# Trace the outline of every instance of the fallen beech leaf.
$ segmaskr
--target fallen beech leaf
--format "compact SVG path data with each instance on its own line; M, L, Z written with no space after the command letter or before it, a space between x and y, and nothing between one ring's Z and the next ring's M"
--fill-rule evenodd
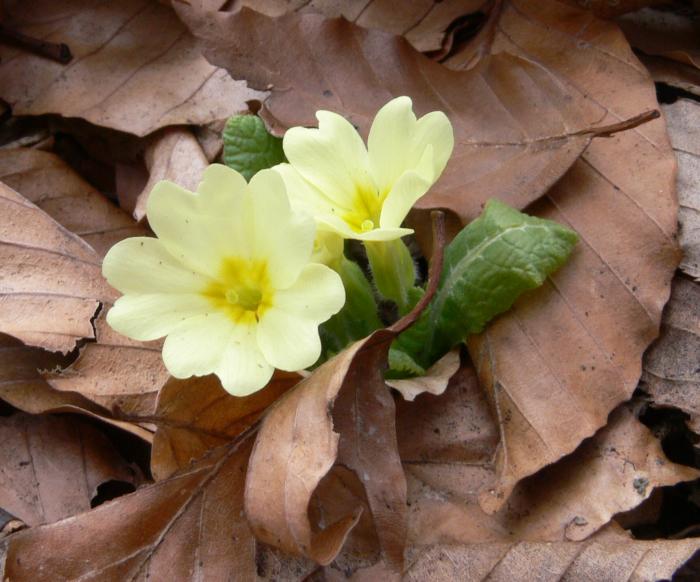
M100 406L106 408L114 417L127 419L154 414L158 392L170 377L162 361L161 350L162 341L140 342L125 337L111 329L105 321L105 315L109 305L105 305L95 323L97 341L88 343L81 348L78 358L68 367L57 371L43 373L44 378L53 389L61 391L77 392Z
M664 84L679 88L700 97L700 68L696 68L673 60L662 57L649 56L642 54L639 58L648 70L655 82Z
M50 412L71 412L85 414L109 423L134 434L147 441L152 440L152 433L139 426L131 423L118 421L113 418L108 410L96 404L84 396L75 392L54 390L42 377L39 370L50 370L65 366L70 361L67 357L45 351L38 348L27 347L18 340L4 334L0 334L0 398L18 409L31 414L38 414Z
M52 524L29 529L12 536L8 541L5 575L9 580L31 580L37 582L52 582L56 580L227 580L234 576L236 580L253 582L256 578L255 543L243 516L243 486L253 433L247 433L230 445L217 449L190 469L165 480L104 504L93 510Z
M110 414L152 414L157 393L169 377L162 362L159 344L155 342L135 342L114 332L104 323L104 314L117 294L103 280L98 256L75 237L77 249L87 248L86 255L92 263L85 277L90 284L102 289L103 310L94 323L96 342L87 344L80 349L79 357L69 368L59 371L47 371L45 376L50 385L59 392L78 392ZM0 177L5 175L11 183L26 190L28 198L40 204L51 217L96 246L102 255L113 244L126 237L146 234L145 229L136 225L133 219L112 205L55 155L34 150L0 150ZM42 392L41 400L53 410L62 398L71 406L75 398ZM62 272L64 265L49 255L46 260L48 273ZM42 324L53 321L57 315L43 307L36 314ZM60 294L67 293L63 277L50 275L61 287L55 291ZM85 321L89 334L84 337L94 337L90 319L91 313ZM32 394L25 394L19 407L27 411L27 397L32 399ZM43 232L48 228L35 226L25 232ZM142 437L150 435L137 427L134 431ZM46 271L36 274L42 282L47 276ZM40 285L36 284L28 290L35 294ZM25 221L35 220L29 213ZM87 407L92 414L96 407ZM74 318L76 314L70 313L66 316ZM80 407L85 408L87 403L81 402ZM8 329L1 329L8 333L13 333ZM24 228L20 223L15 228ZM51 302L47 309L53 309Z
M95 124L142 136L169 125L186 124L205 124L247 110L246 100L260 98L260 94L247 88L243 81L235 81L224 70L211 66L200 54L195 39L191 37L168 6L146 0L128 0L116 3L96 4L85 0L58 3L50 1L33 2L31 6L19 2L9 9L3 24L12 27L18 32L44 40L67 43L74 57L70 64L64 65L4 44L0 48L0 96L12 106L15 115L37 115L53 113L68 117L79 117Z
M90 509L92 500L101 484L111 480L122 481L134 485L138 485L138 475L119 455L107 438L94 427L83 419L65 416L32 416L16 412L12 416L0 418L0 461L1 469L0 507L18 517L30 526L54 522Z
M330 563L340 551L347 535L359 518L358 513L348 515L318 531L309 521L308 508L314 490L336 461L362 471L358 476L368 490L373 512L381 495L388 507L381 507L375 517L380 538L390 553L387 558L398 561L395 565L400 572L403 550L402 506L405 502L405 483L400 465L393 427L394 402L383 383L382 369L393 333L381 330L351 346L324 364L283 398L264 418L251 456L246 485L245 499L246 513L256 538L290 553L309 557L323 565ZM343 429L349 430L347 418L335 419L336 400L342 390L361 401L354 405L345 398L342 403L356 422L362 422L362 433L343 434ZM354 465L353 447L376 447L361 468ZM395 527L382 532L383 519L388 519ZM340 442L344 437L349 441L341 452Z
M437 545L432 547L414 549L409 558L410 562L404 579L408 581L430 580L436 582L445 582L459 579L468 582L488 581L493 582L510 582L514 580L529 579L536 573L540 575L540 579L549 581L592 580L604 580L608 582L622 582L651 581L669 579L700 548L700 541L696 538L680 540L635 540L617 533L611 534L607 531L584 542L565 542L549 543L535 542L487 543L464 545Z
M254 424L269 406L302 379L299 374L276 370L271 381L264 389L245 397L236 397L224 391L218 378L214 375L179 380L172 378L164 385L159 394L155 413L152 418L146 418L158 427L154 437L151 456L151 471L156 480L165 479L177 471L188 467L192 461L201 457L213 448L223 445Z
M499 434L471 370L465 367L454 379L442 397L423 395L413 404L398 402L397 425L401 456L406 470L409 487L409 542L414 545L525 540L540 541L583 540L610 521L614 514L636 507L650 495L654 488L694 479L700 475L697 470L672 463L667 460L657 439L637 419L628 407L622 406L613 413L609 425L585 442L571 455L523 481L517 487L502 510L494 515L483 514L478 504L478 491L497 477L491 462Z
M51 153L29 148L23 149L0 149L0 179L32 202L67 229L78 235L95 249L102 257L110 247L121 239L131 236L144 236L144 230L136 225L131 218L112 204L58 157Z
M4 272L0 291L0 331L16 337L27 344L65 353L71 351L79 339L95 337L91 321L101 301L107 301L114 297L114 293L102 278L99 258L92 248L76 236L70 233L38 208L0 181L0 214L3 218L0 228L0 263Z
M385 30L397 35L402 35L418 50L423 52L443 50L448 51L455 31L459 30L461 21L468 15L475 13L489 4L489 0L452 0L448 2L437 0L404 3L401 10L397 12L394 0L370 0L366 2L344 2L336 0L310 3L298 0L245 0L233 4L231 11L238 11L244 7L251 8L269 17L279 17L291 11L316 12L328 18L341 17L361 27ZM228 2L217 0L208 6L200 6L204 12L221 9Z
M400 392L404 399L408 401L412 401L419 395L423 393L429 393L435 395L441 395L447 387L452 376L456 373L459 368L460 362L459 348L455 348L446 354L435 363L432 367L428 369L425 375L420 377L403 379L390 379L386 380L386 384Z
M595 14L603 18L610 18L624 14L628 12L633 12L651 5L664 3L664 0L565 0L572 4L577 4L579 7L591 10Z
M510 312L493 322L485 332L468 340L469 351L501 425L502 440L496 461L499 480L482 494L482 508L493 512L502 506L516 482L574 450L580 442L604 425L611 410L632 395L641 374L641 355L658 333L661 312L670 292L670 280L679 259L675 239L677 205L673 189L675 164L662 119L606 139L594 140L583 155L541 201L527 209L530 213L559 222L576 231L581 239L569 262L537 291L521 298ZM574 85L608 110L604 123L623 119L633 112L656 107L655 88L614 24L597 19L594 15L553 2L513 1L504 4L492 50L517 52L545 67L556 80Z
M680 269L696 279L700 279L700 103L685 99L680 99L674 103L662 107L667 120L670 138L678 161L677 189L680 206L678 218L681 226L680 233L680 243L684 253Z
M692 431L700 434L700 359L700 286L678 276L674 281L672 295L664 313L661 336L645 355L643 376L644 388L651 396L656 405L676 407L689 414L688 424Z
M137 220L142 220L146 214L146 206L149 194L157 182L161 180L169 180L191 191L195 191L201 180L203 172L210 163L197 140L189 130L180 128L169 128L162 131L151 139L145 151L144 155L146 166L149 172L149 179L138 196L133 214Z
M320 482L336 463L354 472L363 486L375 526L383 560L392 571L402 573L406 530L406 485L396 439L394 402L383 377L391 341L414 322L435 294L442 269L444 240L444 216L435 212L433 226L435 245L426 292L412 311L389 328L377 331L366 338L356 342L322 365L279 400L263 419L250 461L245 492L246 514L256 538L292 554L308 557L325 566L337 556L348 534L360 517L361 507L331 523L312 524L309 517L309 503Z
M619 24L631 45L647 54L663 56L695 67L700 69L700 25L697 20L676 12L656 10L650 8L646 8L623 17L618 20Z
M179 4L178 11L205 43L208 59L243 76L254 86L274 88L261 113L275 133L294 125L315 125L314 114L319 108L341 112L364 133L378 108L394 95L410 95L418 115L434 110L445 110L455 130L455 151L442 176L433 189L417 203L421 207L445 207L456 211L464 219L476 217L487 198L499 198L519 208L541 195L571 165L595 135L607 131L594 126L605 116L605 109L560 78L554 83L550 72L522 58L504 53L495 55L474 71L454 72L418 53L404 39L376 30L366 30L339 19L327 20L316 14L290 14L274 19L245 8L234 14L208 13L203 16ZM258 46L254 60L248 57L249 46ZM322 54L323 58L312 58L312 54ZM479 194L464 196L465 191ZM639 108L630 117L644 111Z

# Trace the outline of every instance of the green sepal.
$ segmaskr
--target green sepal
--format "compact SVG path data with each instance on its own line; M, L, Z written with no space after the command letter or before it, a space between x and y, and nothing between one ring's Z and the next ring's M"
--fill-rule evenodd
M409 312L412 307L411 300L411 291L414 287L416 272L414 261L406 244L400 239L385 241L365 241L364 245L366 250L374 283L381 296L392 301L397 304L400 316Z
M355 262L349 260L343 256L335 268L339 274L345 288L346 296L346 303L340 311L320 326L319 330L322 343L322 354L320 362L325 361L342 350L355 341L365 337L383 326L378 314L378 308L372 287L362 270Z
M445 249L443 270L436 295L416 323L393 342L392 349L401 352L426 370L454 346L470 335L481 332L490 320L509 309L520 295L543 284L546 278L565 263L578 239L577 233L555 222L526 215L494 199L487 203L481 216L465 227Z
M238 115L230 118L227 122L222 134L224 146L222 159L225 164L241 173L248 181L260 170L269 168L286 161L282 146L282 139L269 134L262 120L257 115Z

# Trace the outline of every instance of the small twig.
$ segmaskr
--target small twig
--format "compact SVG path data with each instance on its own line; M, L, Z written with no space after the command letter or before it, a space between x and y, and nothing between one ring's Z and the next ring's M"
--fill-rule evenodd
M73 57L69 47L63 43L53 43L37 39L8 28L0 23L0 42L8 43L38 55L45 57L63 64L69 63Z
M660 112L657 110L649 110L633 117L616 123L604 126L591 128L577 133L582 135L591 134L597 137L609 137L619 132L631 129L660 117Z
M400 319L387 329L396 334L400 333L410 326L420 315L437 291L442 271L445 243L445 216L443 212L438 210L431 211L433 242L433 252L430 260L428 282L425 294L409 313Z

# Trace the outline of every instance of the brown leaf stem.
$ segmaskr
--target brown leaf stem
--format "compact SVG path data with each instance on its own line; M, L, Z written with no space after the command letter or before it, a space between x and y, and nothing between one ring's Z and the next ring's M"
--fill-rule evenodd
M441 276L444 254L444 248L446 243L445 230L445 213L439 210L431 211L433 242L433 251L430 263L428 282L425 294L410 312L387 329L397 334L403 331L411 325L415 321L435 295Z

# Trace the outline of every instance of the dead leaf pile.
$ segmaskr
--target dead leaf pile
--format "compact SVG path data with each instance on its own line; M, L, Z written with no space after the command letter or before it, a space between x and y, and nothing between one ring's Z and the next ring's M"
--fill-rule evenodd
M472 0L396 2L266 1L254 2L132 0L113 3L73 0L66 2L9 3L0 17L0 435L0 524L6 552L4 578L10 581L99 580L662 580L684 569L692 580L700 513L693 482L700 478L694 446L700 438L700 46L698 7L647 1ZM104 316L118 295L101 276L101 259L112 245L129 236L150 236L145 211L148 193L163 178L194 190L205 167L221 155L220 129L234 113L257 113L276 136L297 125L313 126L317 109L337 110L366 137L375 110L398 94L411 96L417 115L442 109L455 127L455 150L443 175L410 218L423 248L433 248L427 295L411 314L355 343L308 374L277 372L263 391L239 399L224 392L216 376L171 379L162 363L160 342L133 342L110 329ZM581 239L568 264L417 379L383 381L389 346L398 333L413 323L436 289L445 240L438 219L433 243L422 235L430 229L427 209L447 211L450 233L476 217L490 197L575 229ZM663 438L659 418L685 440Z

